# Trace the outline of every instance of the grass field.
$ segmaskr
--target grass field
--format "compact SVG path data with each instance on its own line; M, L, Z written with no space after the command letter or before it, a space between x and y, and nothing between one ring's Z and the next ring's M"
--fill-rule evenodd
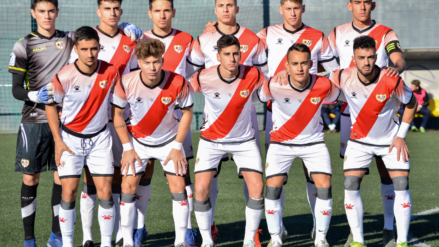
M438 170L439 150L438 146L439 132L430 132L425 134L409 133L407 139L411 154L410 188L413 202L413 214L419 213L432 209L439 208L438 179ZM4 172L0 173L0 247L23 246L23 232L20 205L21 174L14 172L16 134L2 134L0 138L0 169ZM241 246L244 233L245 219L244 215L245 201L242 191L242 180L237 179L235 163L229 162L224 164L219 179L219 195L215 215L215 219L219 232L216 246ZM290 235L283 246L314 246L309 235L312 226L312 219L306 196L306 188L304 175L299 160L295 160L286 187L286 200L284 214L284 223ZM156 172L152 184L152 195L146 218L146 226L151 235L149 239L143 246L172 246L174 237L171 204L171 198L165 178L160 171L161 167L156 167ZM333 195L334 201L333 215L327 241L333 246L343 246L349 233L349 229L343 205L344 190L343 185L342 159L339 158L339 134L327 134L325 138L332 158L333 178ZM364 226L366 241L369 247L382 246L382 230L383 224L380 182L375 163L371 167L371 174L364 179L362 185L362 194L365 210L365 217ZM51 232L51 214L50 203L52 187L52 173L47 172L42 175L38 191L38 206L36 220L36 237L38 246L45 246ZM412 238L418 238L410 245L423 246L439 246L439 213L417 217L411 223L410 234ZM81 246L82 234L78 197L77 204L77 222L75 232L75 246ZM268 243L270 236L267 231L265 219L261 222L263 246ZM94 228L95 243L99 242L100 237L98 223L95 219ZM193 133L194 150L197 150L199 134ZM197 228L195 217L193 215L193 227ZM197 243L201 244L201 238L198 234ZM192 169L194 161L190 161ZM260 140L264 139L263 132Z

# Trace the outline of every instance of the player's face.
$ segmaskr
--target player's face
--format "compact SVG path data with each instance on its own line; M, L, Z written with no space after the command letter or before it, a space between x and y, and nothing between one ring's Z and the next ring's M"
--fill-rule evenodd
M410 86L410 89L414 92L419 90L419 87L413 84Z
M56 7L56 6L49 2L40 2L36 5L35 10L31 9L31 13L32 15L36 20L38 27L43 29L46 30L50 30L55 28L55 21L59 11Z
M363 22L367 21L371 19L371 12L375 9L376 3L371 0L353 0L348 3L348 8L353 14L353 18L358 21Z
M171 2L170 2L166 0L160 0L152 3L152 9L148 11L148 15L152 20L154 25L160 28L160 29L164 29L171 26L172 24L172 20L175 16L175 8L173 11L172 7Z
M239 7L236 6L235 1L236 0L216 0L215 13L218 19L218 21L224 24L234 24L236 21L236 16L239 12Z
M85 65L89 67L91 67L97 63L98 54L100 50L100 48L99 44L97 40L91 39L93 40L81 40L76 43L78 44L73 47L75 51L78 56L78 60Z
M101 21L102 22L109 26L117 26L123 13L120 2L117 2L103 1L99 7L97 11L97 15L100 17Z
M229 71L234 71L238 69L240 60L240 56L241 56L239 47L235 45L231 45L233 46L226 47L222 49L220 53L217 54L217 58L220 63L222 67Z
M362 75L366 77L370 76L373 72L375 65L377 56L375 50L371 48L367 49L357 49L354 51L354 55L353 59L356 65L358 70Z
M301 84L307 82L305 81L309 79L309 70L312 66L312 61L309 54L305 52L293 51L288 54L288 59L285 65L288 70L290 74L291 80L293 80Z
M292 27L296 27L302 25L302 15L305 11L305 6L295 2L291 2L287 1L283 5L279 7L280 13L283 17L284 19L284 23L285 23Z
M153 81L160 77L160 74L162 70L163 61L162 57L155 57L151 56L144 59L138 59L138 63L140 70L141 68L142 78L143 78L147 80Z

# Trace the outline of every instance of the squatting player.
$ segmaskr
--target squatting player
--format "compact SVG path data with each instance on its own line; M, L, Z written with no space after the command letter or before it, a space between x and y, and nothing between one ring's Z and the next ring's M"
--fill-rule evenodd
M307 45L298 43L290 47L287 53L288 58L284 65L289 71L289 85L284 85L270 80L259 93L261 100L265 102L271 99L273 106L273 120L274 125L271 134L270 148L267 155L266 168L267 185L265 202L267 223L271 237L271 247L282 246L281 231L282 208L281 197L282 188L287 179L291 165L295 158L301 158L308 172L308 176L312 177L317 189L317 197L315 205L316 231L315 246L326 247L326 236L329 226L332 213L332 202L331 179L332 172L329 152L324 142L323 126L321 122L321 110L323 101L333 102L337 100L341 92L337 87L326 78L310 74L309 70L312 66L311 51Z
M182 247L188 246L185 240L187 228L188 209L184 175L188 172L187 163L182 148L183 142L190 128L193 114L193 103L188 84L183 76L162 69L165 46L161 41L154 39L148 39L138 43L134 51L138 59L139 70L130 73L124 76L116 86L112 101L113 107L113 118L116 131L123 144L124 150L121 163L121 171L125 175L122 180L121 207L121 225L123 236L124 246L133 246L133 227L136 208L135 204L137 188L150 158L160 160L167 178L172 196L173 213L175 228L175 246ZM126 124L123 114L125 106L130 105L131 114L130 122ZM182 112L181 120L174 118L174 110L178 106Z
M400 76L389 76L386 67L380 69L376 64L379 54L376 49L377 45L374 38L367 36L360 36L354 40L353 45L354 54L353 59L356 66L337 71L331 75L331 80L340 86L350 107L350 111L352 123L351 133L344 159L345 186L345 205L346 215L354 238L349 247L365 247L363 232L363 217L364 211L360 193L360 183L367 172L374 156L381 156L394 185L395 198L394 209L397 228L396 247L407 247L407 237L410 223L412 203L409 188L408 177L410 169L409 154L405 140L405 136L414 117L417 104L416 98ZM401 125L399 128L397 113L401 103L406 105Z
M111 149L112 143L111 133L107 127L110 90L119 78L119 73L116 67L97 59L100 48L99 43L99 37L97 31L90 27L82 27L75 31L75 41L74 46L75 52L78 56L78 60L66 66L53 77L54 98L55 104L47 105L46 109L48 122L55 142L55 160L62 185L62 198L59 213L60 226L63 240L63 247L73 247L73 239L76 220L76 211L75 207L78 187L83 169L86 161L95 184L99 200L98 217L101 235L101 246L111 246L115 211L111 188L111 183L114 171L112 151ZM62 110L61 121L58 116L57 103L62 103Z
M355 38L364 35L372 37L376 42L377 58L376 65L382 68L388 65L389 58L395 66L387 68L387 73L389 76L400 75L404 70L406 65L402 53L398 38L395 32L391 29L375 22L371 17L371 13L376 8L376 3L372 0L352 0L347 3L348 9L352 12L354 21L335 27L329 36L330 44L335 54L339 57L341 69L345 69L350 67L354 67L352 46ZM395 194L392 181L388 172L381 158L376 155L377 166L381 179L381 189L383 201L384 217L383 242L385 247L395 247L394 235L393 231L394 217L393 207ZM345 154L347 142L351 132L350 128L352 124L349 114L349 106L347 102L342 106L341 129L340 156L343 158ZM346 247L352 242L352 235L351 233L345 246Z
M195 196L194 209L203 242L202 247L214 247L211 230L212 207L210 198L211 186L212 181L218 170L218 166L224 154L231 153L238 168L238 173L242 175L248 185L249 197L245 213L246 217L245 235L243 245L249 247L255 247L254 239L263 213L264 203L262 194L263 190L262 169L260 152L254 137L255 130L251 123L251 112L252 102L257 101L257 90L265 81L265 76L260 70L252 66L240 65L241 56L239 39L232 35L224 35L218 40L217 45L218 50L217 59L221 65L198 71L191 79L191 87L194 92L202 93L205 97L204 122L201 128L201 138L199 143L195 167Z

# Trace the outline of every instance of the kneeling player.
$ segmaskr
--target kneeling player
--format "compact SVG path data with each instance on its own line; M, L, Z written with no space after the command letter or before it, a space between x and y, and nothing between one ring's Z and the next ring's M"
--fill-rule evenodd
M392 179L395 192L394 207L397 229L397 247L406 247L411 214L412 203L409 189L408 176L410 169L408 148L404 138L415 113L417 102L411 91L405 84L401 77L397 76L393 77L388 76L386 67L381 69L375 65L377 59L376 42L373 38L366 36L360 36L354 40L354 53L353 60L357 66L334 72L331 77L331 81L340 85L350 107L352 126L351 134L344 159L345 187L345 205L347 218L353 234L353 241L349 246L354 247L365 247L363 232L363 205L360 194L360 184L369 167L374 156L381 157ZM400 102L406 105L401 126L399 127L397 113L400 107Z
M319 247L325 247L326 237L330 222L332 211L331 177L332 171L329 153L324 141L323 125L321 121L321 110L323 101L333 102L338 99L341 91L326 78L309 74L309 70L312 66L311 52L307 45L297 43L290 47L288 51L285 66L289 71L289 85L284 85L270 81L263 86L259 93L260 99L266 102L271 99L273 106L273 128L271 132L271 141L267 156L266 167L267 186L265 202L266 206L266 217L269 230L272 238L271 243L273 247L282 246L281 233L281 224L282 214L281 197L282 187L288 176L291 165L295 158L301 158L309 174L313 179L317 188L316 213L316 229L315 245Z
M148 39L137 44L135 52L140 70L125 75L116 86L112 101L113 107L113 119L115 128L124 148L121 164L121 171L124 176L122 182L121 207L121 225L124 242L124 246L133 246L133 226L135 218L135 207L136 194L140 179L150 159L156 159L160 161L167 176L173 201L173 212L176 236L175 246L186 247L185 238L187 227L188 210L184 176L187 172L187 162L182 148L182 144L189 130L191 124L193 111L193 102L187 82L182 76L162 69L165 45L157 39ZM126 126L123 112L128 103L131 110L130 123ZM174 118L174 110L177 106L182 110L182 116L180 122Z
M248 186L249 192L249 198L246 209L246 224L244 246L255 246L254 238L260 222L264 207L262 194L263 190L262 167L260 153L254 137L255 131L252 127L251 114L252 101L257 101L257 90L265 81L264 75L256 67L239 65L240 57L240 44L238 39L231 35L224 35L217 42L219 66L214 66L208 69L197 72L191 79L191 86L194 92L202 93L205 97L204 123L201 129L201 136L195 166L195 194L194 209L198 224L203 240L202 247L209 247L213 246L211 231L211 205L209 197L211 184L220 162L224 154L231 153L238 168L238 172L242 174Z
M59 218L64 247L73 247L73 236L76 219L75 201L82 170L86 161L96 186L99 199L99 220L101 232L101 246L111 246L115 210L112 196L111 185L114 168L111 148L112 144L111 134L106 125L108 121L108 102L111 89L119 77L117 68L103 61L97 59L99 49L99 37L96 31L90 27L81 27L75 33L75 51L78 55L78 60L64 67L53 79L54 97L55 102L63 102L61 120L62 124L60 130L57 105L47 105L46 110L49 123L55 142L55 158L62 185L62 195L61 206L59 210Z

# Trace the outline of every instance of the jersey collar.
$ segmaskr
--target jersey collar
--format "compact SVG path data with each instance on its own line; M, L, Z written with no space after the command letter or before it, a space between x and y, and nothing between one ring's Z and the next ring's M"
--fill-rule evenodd
M309 77L309 81L307 85L303 89L299 89L293 86L292 82L291 84L291 78L289 74L288 78L289 84L291 87L291 88L300 93L301 93L307 90L311 85L313 80L313 77L310 73Z
M77 65L76 63L78 60L77 58L74 63L75 68L83 75L90 77L99 69L100 65L100 61L98 59L98 64L96 68L93 72L88 74L89 73L85 73L82 71L80 69Z
M224 82L228 84L230 84L237 80L239 78L240 74L241 70L240 72L241 65L239 65L238 69L238 73L236 77L237 78L232 79L234 80L229 81L224 79L221 74L219 68L221 66L217 66L217 72L220 79Z
M223 36L225 35L227 34L225 34L219 30L218 25L217 23L215 26L215 27L218 33ZM229 35L233 35L233 36L237 34L240 30L240 26L238 23L237 26L238 27L236 31L233 33Z
M99 26L96 26L96 29L101 33L108 37L112 38L116 37L119 33L119 30L117 30L117 32L113 35L112 36L108 34L99 28Z
M164 36L157 35L156 32L155 34L153 28L151 31L153 35L161 39L164 39L170 36L171 36L174 31L174 29L171 29L171 32L168 34L167 34Z
M302 21L302 26L294 31L287 30L285 27L285 24L283 24L283 29L287 32L291 34L294 34L298 32L304 28L305 25Z
M43 39L47 39L49 40L56 36L57 35L59 31L57 30L55 30L55 33L50 37L45 36L41 34L37 31L35 31L31 33L32 35Z
M354 22L352 22L352 26L355 31L361 34L362 33L366 32L373 28L376 24L376 21L374 20L372 20L372 24L367 28L363 30L359 30L356 26L355 28Z
M373 84L377 81L380 76L381 72L380 74L381 69L377 66L375 64L375 70L378 71L378 72L373 80L369 83L368 84L362 81L358 75L358 73L360 73L358 70L357 75L357 76L359 80L364 86L368 86Z
M161 78L159 83L152 87L147 85L143 80L141 74L141 69L139 75L141 81L143 85L152 90L159 86L160 85L161 85L164 80L165 76L165 74L163 70L161 72Z

